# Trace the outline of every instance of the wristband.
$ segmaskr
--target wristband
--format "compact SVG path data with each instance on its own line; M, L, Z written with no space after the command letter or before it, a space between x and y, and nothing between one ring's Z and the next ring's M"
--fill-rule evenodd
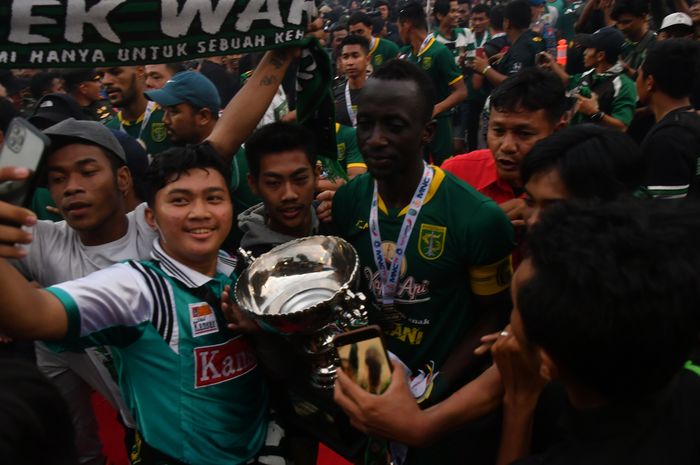
M605 114L603 111L599 111L590 116L590 119L591 121L596 123L601 121L605 115Z
M489 66L485 67L481 74L484 76L486 76L487 72L492 69L492 67L491 65L487 65Z

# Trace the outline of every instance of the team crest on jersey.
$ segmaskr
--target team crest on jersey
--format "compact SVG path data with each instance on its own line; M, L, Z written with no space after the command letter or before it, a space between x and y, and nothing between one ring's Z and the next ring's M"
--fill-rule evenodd
M337 144L338 157L338 161L341 161L345 159L346 148L346 144L344 143L339 143L341 144Z
M432 57L428 56L421 61L421 67L426 71L430 69L432 65Z
M427 260L434 260L438 258L443 254L446 237L447 228L442 226L437 226L423 223L421 225L419 237L418 246L420 256Z
M257 366L257 360L250 344L243 338L239 336L221 344L194 348L195 370L195 388L201 388L229 381L249 373Z
M167 134L167 130L164 123L160 122L161 123L152 123L151 128L151 138L155 143L163 142L166 138Z
M189 304L189 311L192 333L193 337L197 337L217 332L219 331L215 313L208 303L204 302L198 302L200 303Z
M381 66L383 63L383 56L380 54L376 54L378 55L374 55L374 61L377 66Z

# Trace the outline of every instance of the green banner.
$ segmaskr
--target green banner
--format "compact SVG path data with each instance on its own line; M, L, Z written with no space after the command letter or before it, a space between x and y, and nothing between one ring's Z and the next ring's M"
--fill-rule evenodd
M309 18L316 13L314 0L0 0L0 68L64 67L94 67L183 61L200 57L266 50L276 47L301 44Z

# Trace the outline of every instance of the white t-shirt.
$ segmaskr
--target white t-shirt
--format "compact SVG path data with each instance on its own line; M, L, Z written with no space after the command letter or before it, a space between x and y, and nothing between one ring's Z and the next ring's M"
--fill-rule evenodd
M23 247L27 250L28 254L25 258L13 261L13 265L26 277L35 281L45 287L86 276L91 273L128 259L148 259L153 246L153 242L157 235L146 222L144 212L147 204L143 203L127 215L128 221L128 231L124 236L113 242L95 246L87 246L82 243L78 233L65 222L40 221L30 230L33 235L33 242Z
M83 277L119 262L131 259L149 259L157 233L146 224L144 212L147 204L143 203L127 215L128 229L124 236L112 242L96 246L86 246L81 242L78 232L70 227L66 222L39 221L35 226L29 229L33 235L33 242L23 247L28 251L27 256L20 260L13 260L12 264L26 277L46 287ZM56 363L71 367L79 363L84 369L72 368L84 374L89 384L109 400L121 412L123 420L127 426L134 428L135 424L106 365L111 363L111 354L107 348L93 348L85 350L86 358L75 356L63 359L59 354L53 354L42 344L37 344L37 358L40 365L45 361L50 365ZM98 372L94 375L87 368L91 363Z

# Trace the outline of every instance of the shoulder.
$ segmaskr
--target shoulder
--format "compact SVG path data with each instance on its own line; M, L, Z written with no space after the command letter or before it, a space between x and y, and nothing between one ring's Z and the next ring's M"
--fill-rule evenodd
M442 177L437 193L455 203L460 209L460 216L470 217L465 212L477 209L481 209L481 205L485 203L493 203L498 209L498 206L487 197L480 193L470 184L456 176L452 173L441 168L435 168L436 172L436 177Z
M494 181L496 176L495 169L495 162L489 149L483 149L460 155L450 158L441 165L444 170L453 174L460 179L478 189L485 183L489 183Z
M373 187L373 179L368 171L354 178L349 182L340 187L333 198L333 208L342 203L343 206L351 205L355 203L359 203L358 201L364 197L371 195Z

